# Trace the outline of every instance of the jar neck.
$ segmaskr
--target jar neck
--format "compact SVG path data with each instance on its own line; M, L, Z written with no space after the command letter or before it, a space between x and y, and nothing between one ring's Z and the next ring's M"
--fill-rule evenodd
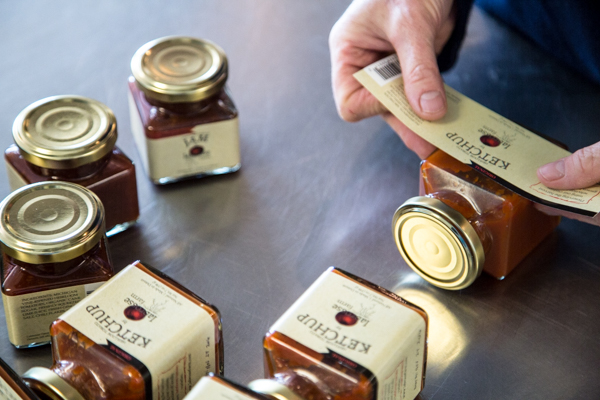
M159 113L166 109L171 113L186 115L189 114L198 114L207 111L214 102L218 100L225 89L223 87L221 90L206 98L197 101L189 102L167 102L158 100L153 98L142 91L141 93L149 104L157 108Z
M101 171L109 162L113 152L111 151L100 159L74 168L66 168L62 169L42 167L31 163L27 160L26 162L31 171L40 176L59 180L72 181L82 180L90 177Z
M445 190L440 191L427 194L426 196L439 200L448 206L459 212L469 223L473 227L479 238L483 247L484 254L487 255L492 243L492 236L490 231L485 224L484 219L485 221L484 215L479 212L465 197L456 192Z
M47 279L61 278L74 272L86 264L87 260L92 257L97 257L106 252L104 239L102 239L89 250L83 254L66 261L35 264L24 262L6 254L3 255L3 260L5 275L13 268L19 268L36 277Z

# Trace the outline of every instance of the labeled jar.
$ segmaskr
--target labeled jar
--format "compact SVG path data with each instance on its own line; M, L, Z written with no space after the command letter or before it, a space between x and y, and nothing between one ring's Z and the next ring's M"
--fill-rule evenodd
M253 382L248 386L253 390L272 395L279 393L277 386L269 388L269 381L282 385L301 398L313 400L337 400L414 399L423 388L425 376L428 317L422 309L406 301L393 293L339 269L330 268L296 301L270 329L264 340L265 370L268 381L261 380Z
M228 62L224 51L214 43L205 40L188 37L164 37L145 44L134 55L131 61L132 74L128 83L129 89L131 128L147 173L155 184L164 184L188 178L236 172L240 167L240 156L238 112L225 86L228 75Z
M34 391L49 394L51 398L60 400L85 399L137 400L182 399L199 379L210 372L223 373L223 346L221 320L218 310L159 271L138 261L125 268L99 289L59 317L51 326L53 364L50 368L34 367L22 376Z
M32 392L16 373L0 358L0 399L7 400L40 400L38 396Z
M484 271L498 279L503 279L537 246L556 228L560 221L560 217L550 216L537 210L531 201L506 188L488 177L439 150L437 150L421 163L421 196L408 199L395 213L392 226L396 243L401 254L411 268L430 283L443 289L458 290L467 287Z
M284 397L281 393L277 393L277 397L268 396L257 393L241 385L235 383L223 377L211 374L200 379L200 380L183 400L303 400L289 391L290 390L282 386L280 388L282 392L289 395Z
M57 317L112 277L113 269L107 249L104 222L104 210L101 202L93 192L79 185L65 182L41 182L22 187L13 192L0 203L0 247L2 251L2 294L9 340L17 348L38 346L50 342L49 326Z
M115 146L117 138L117 126L114 114L107 106L95 100L79 96L65 95L45 98L30 105L20 112L13 124L13 136L15 143L4 152L9 182L12 190L31 183L54 181L68 181L84 186L96 193L104 205L106 216L107 237L122 231L135 223L139 216L139 211L135 170L133 162Z

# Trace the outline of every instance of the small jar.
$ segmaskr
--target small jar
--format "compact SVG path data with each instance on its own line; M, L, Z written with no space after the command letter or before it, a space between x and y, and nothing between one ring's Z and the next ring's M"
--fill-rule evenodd
M187 37L165 37L147 43L136 52L131 61L132 76L129 80L129 89L131 128L147 173L155 184L164 184L188 178L236 172L240 167L240 153L238 119L238 112L225 86L228 75L228 60L223 50L210 41Z
M16 373L0 358L0 399L7 400L40 400L26 385Z
M448 155L440 150L436 151L421 163L421 196L408 199L395 213L392 226L396 243L400 252L410 267L428 282L441 288L455 290L466 288L484 271L498 279L503 279L510 272L545 238L556 228L560 221L560 217L550 216L537 210L532 202L517 194Z
M65 182L42 182L23 187L13 192L0 203L0 247L2 251L2 294L9 340L17 348L38 346L50 342L49 325L61 314L89 294L112 276L113 270L107 248L104 224L104 209L98 197L89 190L81 186Z
M50 181L68 181L84 186L96 193L104 205L106 216L107 237L122 231L135 223L139 216L139 212L135 171L132 161L115 146L117 138L117 128L115 116L109 108L96 100L74 95L66 95L45 98L34 103L24 109L16 118L13 125L13 136L15 143L4 152L9 181L12 190L31 183Z
M35 367L26 372L23 378L34 391L49 394L53 399L64 400L80 399L111 400L182 399L199 379L207 373L223 373L223 345L220 314L217 309L157 270L138 261L125 268L99 289L59 317L51 326L53 365L49 368ZM75 392L81 397L69 394Z
M297 300L271 328L264 339L265 373L270 381L286 387L301 398L313 400L337 400L414 399L423 388L425 375L428 316L422 309L408 302L391 292L341 270L330 268ZM272 395L277 393L277 387L269 388L262 379L249 385L252 390Z
M277 393L277 397L259 394L241 385L235 383L223 377L211 374L200 379L200 380L183 400L303 400L289 391L290 390L282 386L278 387L281 391ZM282 392L289 396L283 396Z

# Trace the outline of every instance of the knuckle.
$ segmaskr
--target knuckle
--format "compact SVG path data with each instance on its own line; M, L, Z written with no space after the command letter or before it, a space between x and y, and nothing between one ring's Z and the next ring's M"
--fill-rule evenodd
M599 170L600 166L600 146L591 146L589 147L585 147L576 151L573 155L572 160L573 158L574 167L579 171L588 173L590 172Z
M425 82L434 81L439 72L436 66L434 66L423 64L419 64L414 67L404 74L404 79L412 84L416 84Z

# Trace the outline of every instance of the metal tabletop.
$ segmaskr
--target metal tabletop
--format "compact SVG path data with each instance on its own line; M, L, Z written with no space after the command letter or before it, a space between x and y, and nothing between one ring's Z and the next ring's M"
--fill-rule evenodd
M423 307L430 316L429 351L426 386L421 399L600 399L598 372L600 364L600 228L564 219L559 228L502 282L483 275L470 288L454 293L431 287L410 270L397 251L391 232L392 215L401 202L417 194L419 160L379 117L351 125L338 119L331 93L328 33L349 2L340 0L240 0L230 1L182 0L170 3L140 0L89 2L36 0L0 2L0 147L12 144L11 125L18 113L30 103L50 95L75 94L94 98L108 105L116 114L119 132L118 146L136 163L141 216L137 226L110 239L110 250L117 270L138 258L162 270L222 310L227 377L244 384L263 375L261 339L270 326L329 265L337 266L389 289ZM157 187L145 175L130 131L126 84L131 56L142 43L167 35L187 35L210 39L224 48L230 60L229 86L240 113L242 166L238 173ZM600 88L565 68L517 34L475 8L457 66L443 76L449 85L506 117L565 142L572 150L597 142L600 125ZM50 366L50 346L18 351L9 344L5 327L0 327L0 354L19 374L33 366ZM5 168L0 165L0 198L10 193Z

